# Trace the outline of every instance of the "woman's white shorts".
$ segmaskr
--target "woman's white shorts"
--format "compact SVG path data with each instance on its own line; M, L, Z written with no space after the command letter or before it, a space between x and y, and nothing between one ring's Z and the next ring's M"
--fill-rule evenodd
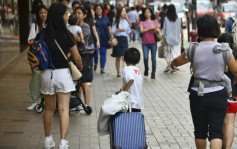
M51 95L52 95L59 92L64 93L68 93L72 91L75 91L75 85L72 79L72 77L69 68L63 68L61 69L56 69L54 70L48 69L41 71L41 89L40 89L42 94Z

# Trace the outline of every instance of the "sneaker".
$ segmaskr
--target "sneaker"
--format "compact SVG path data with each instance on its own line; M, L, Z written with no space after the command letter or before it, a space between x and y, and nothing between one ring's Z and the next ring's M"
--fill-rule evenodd
M68 141L66 142L60 142L59 147L59 149L68 149L69 147L69 142Z
M151 79L155 79L155 73L151 73Z
M82 105L81 105L79 105L78 108L80 111L85 109L83 107Z
M101 74L105 74L105 71L103 70L101 70Z
M175 71L175 69L172 69L170 73L173 74Z
M26 108L29 112L30 111L34 110L37 104L38 103L33 103L32 105Z
M171 68L172 67L168 66L164 69L164 72L167 72L171 70Z
M228 97L227 100L227 102L236 102L236 99L232 97Z
M55 147L55 143L52 136L48 136L50 137L45 137L45 149L50 149L54 147Z
M148 76L148 71L145 70L144 75L144 76Z

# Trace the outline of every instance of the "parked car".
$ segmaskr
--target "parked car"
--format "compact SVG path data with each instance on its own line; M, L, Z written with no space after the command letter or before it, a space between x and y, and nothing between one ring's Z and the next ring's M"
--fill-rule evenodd
M232 2L230 3L223 3L219 5L221 6L217 7L217 11L215 15L217 19L219 25L221 26L225 26L227 19L232 16L236 16L235 15L237 12L237 4L235 1L234 3Z
M213 7L210 1L201 0L197 0L197 16L202 16L200 15L207 14L214 15L214 12Z
M214 15L214 12L213 7L211 1L207 0L197 0L196 3L197 3L196 8L196 15L199 16L206 14ZM192 9L193 3L192 5L192 0L188 0L188 4L189 14L190 19L191 19L192 13Z

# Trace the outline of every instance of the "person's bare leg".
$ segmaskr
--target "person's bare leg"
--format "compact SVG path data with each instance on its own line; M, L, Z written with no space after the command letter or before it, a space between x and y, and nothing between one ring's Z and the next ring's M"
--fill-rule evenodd
M115 65L116 67L117 72L117 76L120 76L120 63L121 57L116 57Z
M233 143L234 133L235 121L236 113L227 113L225 118L224 121L223 128L222 128L224 136L223 141L222 147L225 149L231 149L232 143Z
M210 143L210 149L221 149L222 147L222 139L212 139Z
M195 139L195 141L197 149L206 149L207 144L206 139Z
M53 95L44 95L45 103L44 119L44 125L45 135L46 137L51 135L51 130L53 119L54 114L56 106L56 96L55 94Z
M69 107L70 97L71 93L57 93L58 101L58 108L60 115L60 125L61 139L67 140L68 131L69 127Z
M83 83L83 88L82 88L84 96L85 101L85 105L89 106L90 104L90 89L88 84L87 83Z

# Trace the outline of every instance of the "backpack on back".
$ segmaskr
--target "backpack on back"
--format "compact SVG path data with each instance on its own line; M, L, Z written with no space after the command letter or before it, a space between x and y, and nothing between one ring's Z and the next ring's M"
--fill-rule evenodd
M44 36L44 32L43 30L40 34L40 39L36 41L33 42L29 42L30 48L28 54L28 60L30 64L34 69L39 70L44 70L50 68L54 69L54 68L51 57L50 52L47 45L46 44L43 40Z
M230 17L233 21L231 32L231 33L233 37L233 45L234 49L237 49L237 18L235 17Z

